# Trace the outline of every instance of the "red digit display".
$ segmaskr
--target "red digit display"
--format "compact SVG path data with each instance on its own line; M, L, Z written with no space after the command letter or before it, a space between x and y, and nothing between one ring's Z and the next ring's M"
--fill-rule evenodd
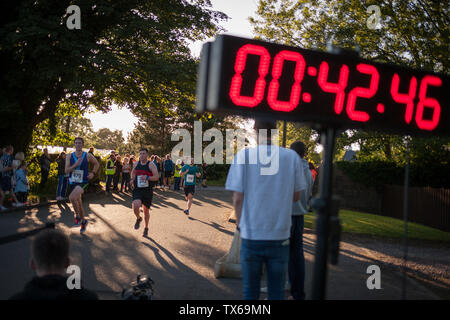
M339 83L331 83L327 81L329 71L329 67L328 63L324 61L320 66L318 79L318 83L320 87L323 91L336 94L336 98L334 108L336 114L340 114L343 110L345 95L345 91L344 91L347 86L349 70L345 64L341 67L339 75Z
M235 70L235 74L232 79L229 94L232 101L238 106L255 107L264 99L264 91L266 83L265 78L269 70L270 59L270 55L264 47L250 44L248 44L241 47L238 52L236 57L234 69ZM260 61L258 71L259 76L256 82L253 97L241 96L240 92L241 90L243 80L242 78L242 74L245 69L247 58L249 54L257 55L260 56Z
M269 85L267 100L270 107L275 110L288 112L296 108L299 102L301 91L301 87L300 83L303 79L305 68L305 61L301 54L295 52L283 50L275 56L272 71L272 75L273 79ZM287 60L296 62L294 77L294 83L291 89L290 101L284 101L278 100L279 84L278 80L281 76L285 59Z
M216 40L207 44L201 58L197 91L197 109L228 114L284 120L309 124L319 129L333 127L344 130L348 128L383 131L405 134L428 134L450 136L450 109L448 105L450 93L449 76L442 73L437 73L386 64L360 58L357 54L343 50L336 52L324 52L300 48L253 39L247 39L226 35L219 35Z
M399 75L395 73L392 80L391 90L391 94L394 101L401 104L406 104L405 122L409 124L412 120L414 108L414 100L416 93L417 83L417 79L414 77L411 78L408 94L403 94L398 92L400 80Z
M440 115L441 111L441 107L439 103L436 99L432 98L426 96L428 85L440 87L443 83L439 77L427 75L422 79L419 90L419 103L417 104L416 121L419 128L426 130L432 130L436 127L439 122ZM424 107L433 108L433 116L431 120L423 119Z
M359 111L355 110L355 106L357 97L370 98L374 96L378 88L379 78L379 74L377 70L374 66L366 64L357 64L357 70L361 73L371 75L371 79L369 88L357 87L351 90L348 97L347 108L347 113L350 119L357 121L364 122L368 121L370 117L368 113L363 111Z

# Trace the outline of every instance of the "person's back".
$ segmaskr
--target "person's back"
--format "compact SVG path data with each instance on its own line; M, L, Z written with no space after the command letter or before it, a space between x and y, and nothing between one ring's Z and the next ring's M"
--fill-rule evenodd
M226 189L244 193L244 197L240 229L242 238L254 240L280 240L289 238L293 197L294 192L305 189L302 177L299 176L300 159L294 151L276 146L260 145L256 147L242 150L235 156L235 170L230 170L226 185ZM270 157L270 164L264 166L263 162L268 162Z
M9 298L9 300L98 300L98 296L93 292L83 288L79 289L68 289L67 282L67 277L60 275L48 275L41 277L34 277L31 281L27 283L23 291Z
M15 173L16 179L15 193L21 192L26 193L24 192L28 192L28 182L25 171L23 169L19 168Z
M31 255L30 266L36 272L36 276L24 286L24 290L16 294L8 299L13 300L98 300L97 294L81 287L77 288L69 289L67 282L67 275L66 271L70 263L69 250L70 252L70 240L62 231L49 229L40 232L31 240Z

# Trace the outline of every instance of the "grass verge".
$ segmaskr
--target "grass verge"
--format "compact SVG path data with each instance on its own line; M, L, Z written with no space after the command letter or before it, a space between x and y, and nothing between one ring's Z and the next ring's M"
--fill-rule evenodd
M404 225L403 220L378 215L346 210L340 210L339 215L340 216L343 233L362 234L386 238L402 238L404 234ZM435 241L441 241L450 242L450 233L416 223L408 222L408 238L413 239ZM315 212L314 214L305 215L305 228L313 228L315 221Z

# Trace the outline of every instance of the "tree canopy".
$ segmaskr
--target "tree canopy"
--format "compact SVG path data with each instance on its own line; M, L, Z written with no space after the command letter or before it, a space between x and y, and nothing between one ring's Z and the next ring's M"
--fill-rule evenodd
M64 103L74 106L77 112L84 112L90 108L107 112L113 102L134 110L147 105L142 101L159 100L162 91L165 95L193 90L197 62L190 55L188 41L200 40L213 35L219 30L218 22L226 17L223 13L212 10L210 0L81 0L76 3L81 9L81 30L70 30L65 26L68 15L65 10L73 1L27 0L20 1L6 0L0 3L0 102L0 145L13 144L17 150L26 150L31 141L33 132L37 125L48 119L50 130L59 120L54 117L62 116L59 110Z
M249 19L258 38L310 49L326 50L327 43L348 49L359 48L361 57L385 63L389 63L438 72L449 73L450 63L448 54L450 30L449 8L447 2L427 0L408 1L394 0L384 1L334 0L260 0L256 16ZM358 143L361 149L360 158L368 160L373 159L395 161L403 164L405 160L405 138L377 132L365 132L361 130L343 132L337 142L338 153L353 143ZM429 163L447 165L450 157L449 138L441 138L425 139L413 137L410 144L411 152L411 161L424 164ZM380 7L380 22L377 28L369 28L367 23L373 13L366 11L372 4Z

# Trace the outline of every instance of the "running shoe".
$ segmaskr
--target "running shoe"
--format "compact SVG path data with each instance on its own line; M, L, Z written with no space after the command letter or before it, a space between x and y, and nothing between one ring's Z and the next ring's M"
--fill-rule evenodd
M189 210L184 210L184 213L187 215L189 215Z
M142 217L141 217L137 219L134 227L136 231L137 230L138 230L140 226L141 220L142 222Z
M80 217L76 216L75 219L74 227L75 226L80 226L81 225L81 221Z
M1 205L0 206L0 211L2 211L9 210L7 208Z
M85 220L81 222L81 226L80 233L84 233L86 231L86 227L88 223L88 222L89 221Z
M145 228L143 234L144 237L147 237L148 235L148 228Z

